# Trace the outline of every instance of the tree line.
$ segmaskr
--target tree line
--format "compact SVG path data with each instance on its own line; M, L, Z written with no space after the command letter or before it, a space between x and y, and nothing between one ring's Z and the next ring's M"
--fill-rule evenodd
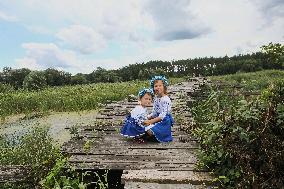
M109 70L99 67L89 74L85 74L79 73L73 76L69 73L64 71L60 71L53 68L49 68L43 71L33 71L27 68L17 69L13 69L8 67L4 67L2 72L0 72L0 91L18 89L40 89L49 86L60 86L67 85L86 84L104 82L115 82L137 80L143 80L148 79L154 75L164 75L168 77L200 76L198 75L207 76L233 74L239 72L252 72L267 69L284 69L284 45L277 43L270 43L261 47L261 51L255 53L242 55L241 54L230 57L226 56L222 57L207 57L182 60L164 61L150 61L146 63L133 64L114 70Z

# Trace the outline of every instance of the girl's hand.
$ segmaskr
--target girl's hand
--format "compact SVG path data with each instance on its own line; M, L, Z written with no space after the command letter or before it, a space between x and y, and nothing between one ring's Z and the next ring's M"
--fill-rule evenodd
M151 121L150 120L146 120L145 122L144 120L144 124L147 126L151 124Z

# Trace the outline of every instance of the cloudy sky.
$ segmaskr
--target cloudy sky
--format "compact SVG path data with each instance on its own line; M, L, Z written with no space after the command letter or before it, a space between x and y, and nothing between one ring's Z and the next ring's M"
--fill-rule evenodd
M273 42L284 43L284 0L237 0L233 1L223 0L87 0L51 0L47 1L37 0L0 0L0 72L5 65L14 68L26 68L40 70L51 67L73 73L90 73L99 66L108 69L116 69L131 64L145 62L152 60L172 60L211 56L222 56L249 53L258 51L260 46Z

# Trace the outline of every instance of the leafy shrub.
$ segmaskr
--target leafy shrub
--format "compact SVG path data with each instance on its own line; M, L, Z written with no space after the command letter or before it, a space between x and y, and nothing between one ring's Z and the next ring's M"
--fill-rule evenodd
M260 188L281 188L284 184L283 180L284 174L283 168L284 166L284 109L283 105L284 101L284 80L271 84L267 89L263 90L261 95L257 97L247 98L239 94L230 95L226 92L218 91L214 91L204 100L197 104L192 110L195 123L193 127L193 133L200 141L202 149L199 155L201 166L206 166L215 171L220 176L215 180L219 180L222 185L227 188L249 188L253 187Z
M95 188L104 189L108 188L107 177L108 172L106 171L101 177L98 173L89 171L81 172L76 171L73 167L69 165L67 160L64 158L59 158L56 163L55 165L45 178L41 181L41 186L44 188L48 189L52 188L57 189L71 188L74 189L87 189L87 187Z
M17 134L12 135L0 135L0 165L24 165L30 167L31 171L29 177L30 186L27 188L31 188L37 185L40 180L45 176L55 163L56 159L60 156L58 149L52 145L52 140L48 133L48 129L38 128L33 128L25 134L21 135ZM8 187L17 188L22 188L19 186L25 186L18 183L14 185ZM0 186L0 188L5 186Z

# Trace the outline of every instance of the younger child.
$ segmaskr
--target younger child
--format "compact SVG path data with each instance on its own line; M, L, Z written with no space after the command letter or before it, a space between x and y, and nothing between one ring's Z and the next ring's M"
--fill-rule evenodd
M173 118L171 114L171 101L169 97L167 96L167 92L168 80L163 76L156 76L151 79L150 84L155 93L154 103L153 106L153 113L148 116L149 120L147 120L143 123L146 125L145 130L146 131L148 135L153 136L160 142L169 142L173 140L171 130L171 126L172 126L174 122Z
M150 106L152 101L152 97L154 96L152 89L142 89L138 94L139 102L140 104L135 107L131 112L131 113L132 114L127 116L123 126L121 129L121 135L126 136L124 137L129 137L137 139L141 136L145 134L145 128L144 121L147 120L147 106ZM140 142L144 142L142 140L142 138Z

